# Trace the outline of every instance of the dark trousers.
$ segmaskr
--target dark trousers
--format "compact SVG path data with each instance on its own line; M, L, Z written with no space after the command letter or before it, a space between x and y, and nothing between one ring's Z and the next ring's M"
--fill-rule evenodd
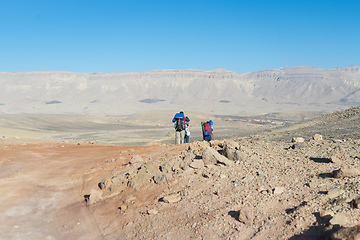
M189 137L190 136L186 135L185 134L184 143L189 143Z
M203 140L207 141L211 141L212 140L212 136L210 135L203 135Z

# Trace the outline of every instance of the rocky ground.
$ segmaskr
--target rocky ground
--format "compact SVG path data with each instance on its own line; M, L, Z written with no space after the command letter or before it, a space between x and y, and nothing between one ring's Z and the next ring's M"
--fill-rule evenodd
M69 144L52 142L18 143L1 142L1 191L0 216L2 224L0 234L1 239L311 239L360 239L360 205L359 126L360 106L299 123L279 127L233 139L218 139L209 143L198 141L189 144L145 146L114 146L95 143Z

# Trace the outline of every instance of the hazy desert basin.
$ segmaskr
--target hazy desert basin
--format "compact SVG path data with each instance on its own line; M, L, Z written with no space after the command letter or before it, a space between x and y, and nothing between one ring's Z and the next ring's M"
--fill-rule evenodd
M174 130L171 120L175 112L165 111L156 111L154 112L142 112L127 116L105 116L62 114L0 114L0 135L3 140L22 141L29 139L33 141L45 140L76 143L81 142L92 142L119 145L137 145L172 144L174 139ZM321 112L294 112L267 114L257 115L253 114L238 116L216 116L202 113L192 112L187 113L190 118L191 141L202 140L201 125L201 121L214 120L214 139L218 139L238 137L252 133L266 131L271 128L288 124L321 115Z

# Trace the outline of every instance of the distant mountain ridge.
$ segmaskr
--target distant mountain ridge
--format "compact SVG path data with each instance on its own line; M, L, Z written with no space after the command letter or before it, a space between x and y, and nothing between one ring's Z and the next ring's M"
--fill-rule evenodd
M1 93L0 98L0 113L58 113L108 115L121 115L154 110L195 111L213 114L224 114L259 113L293 111L332 111L360 105L360 66L350 66L345 68L322 69L315 67L293 67L282 69L274 69L245 73L232 72L225 69L219 69L204 71L194 69L182 70L160 70L140 72L102 73L77 73L58 71L0 72Z

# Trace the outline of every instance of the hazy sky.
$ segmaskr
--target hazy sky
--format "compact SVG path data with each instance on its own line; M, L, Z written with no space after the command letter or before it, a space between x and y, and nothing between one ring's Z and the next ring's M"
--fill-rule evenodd
M267 69L296 66L314 66L322 68L346 67L350 65L360 65L360 0L329 0L325 1L311 0L145 0L0 0L0 71L59 70L77 72L119 72L170 69L194 69L207 70L222 68L237 72L248 72Z

